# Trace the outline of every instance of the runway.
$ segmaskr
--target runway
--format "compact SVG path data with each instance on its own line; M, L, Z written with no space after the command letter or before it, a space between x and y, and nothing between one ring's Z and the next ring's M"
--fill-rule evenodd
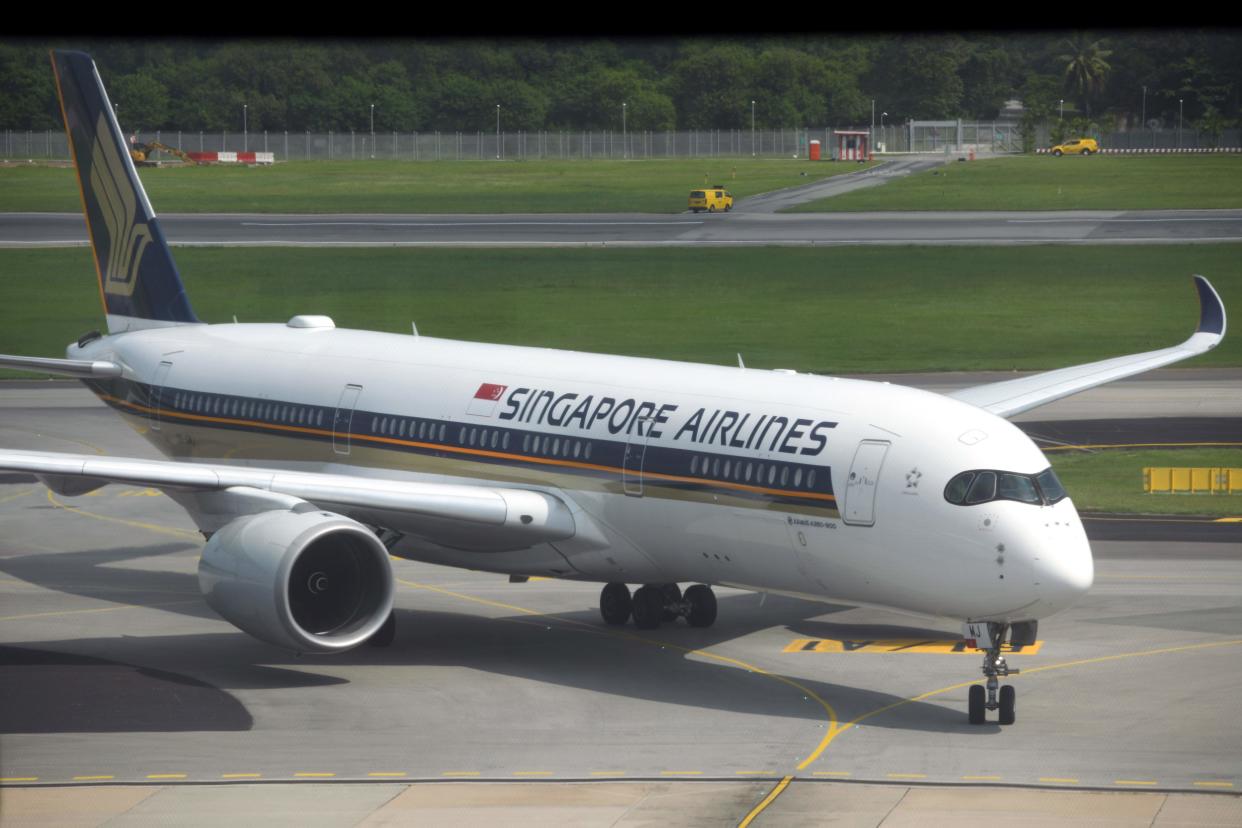
M397 561L398 642L389 649L362 648L339 657L294 656L253 640L216 617L199 596L195 572L201 540L184 514L162 494L113 486L88 496L62 499L23 479L0 480L0 696L0 779L7 799L36 814L39 786L107 785L132 825L164 807L193 809L192 783L238 784L214 801L254 802L249 784L304 783L301 794L266 788L275 802L301 802L299 814L314 811L315 781L371 783L337 787L339 799L311 821L354 807L380 825L401 801L423 802L413 813L494 820L497 806L564 821L612 823L632 808L632 824L672 813L705 824L737 823L783 781L786 787L754 824L791 824L828 811L859 814L859 824L877 824L902 801L912 822L948 819L927 785L969 786L953 807L991 809L1028 802L1016 786L1058 790L1057 797L1017 806L1028 815L1067 800L1068 814L1151 812L1143 823L1205 805L1181 792L1242 791L1242 721L1232 714L1242 669L1242 526L1221 540L1095 540L1097 584L1081 605L1041 623L1039 649L1010 657L1020 669L1017 726L970 727L965 721L966 686L978 677L978 656L952 652L958 628L869 609L720 590L721 619L706 631L672 623L650 633L604 627L598 618L596 585L546 580L513 585L501 577ZM146 443L76 385L22 382L0 385L0 445L154 457ZM1158 381L1177 385L1166 407L1187 406L1200 384L1198 373L1165 371ZM1055 423L1070 438L1104 426ZM1241 800L1209 798L1233 820ZM428 794L425 782L460 783ZM1112 387L1143 393L1141 381ZM1149 412L1141 403L1131 403L1135 419Z
M161 221L166 235L173 245L218 246L550 246L911 245L1144 244L1242 242L1242 210L1158 211L856 213L852 214L779 214L739 209L729 214L497 215L396 215L162 214ZM87 244L86 230L81 214L0 213L0 247L74 246Z

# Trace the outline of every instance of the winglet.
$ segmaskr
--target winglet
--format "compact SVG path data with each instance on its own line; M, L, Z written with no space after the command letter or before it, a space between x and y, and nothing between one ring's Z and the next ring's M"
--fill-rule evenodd
M1196 333L1209 333L1223 338L1226 331L1226 315L1223 303L1217 292L1208 280L1197 273L1193 277L1199 295L1200 305L1200 318Z

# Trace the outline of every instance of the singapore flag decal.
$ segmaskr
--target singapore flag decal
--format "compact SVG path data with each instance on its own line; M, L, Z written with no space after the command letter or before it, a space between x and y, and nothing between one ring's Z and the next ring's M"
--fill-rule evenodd
M482 383L467 408L467 414L487 417L491 416L497 403L505 392L507 386L488 383Z

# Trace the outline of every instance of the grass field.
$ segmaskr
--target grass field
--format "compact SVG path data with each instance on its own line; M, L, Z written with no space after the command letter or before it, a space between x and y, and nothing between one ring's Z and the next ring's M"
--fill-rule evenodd
M735 365L738 351L752 368L782 367L821 373L1053 368L1182 342L1197 323L1198 306L1189 273L1203 273L1213 280L1229 308L1242 309L1242 244L1126 247L1025 247L649 249L397 249L177 248L175 252L195 311L206 321L282 321L297 313L329 313L339 326L409 333L411 319L427 335ZM0 251L0 352L58 356L81 332L102 326L94 268L87 248ZM1192 365L1242 365L1242 336L1228 336L1218 349L1193 361Z
M331 161L288 162L271 167L220 166L144 168L139 174L157 212L510 213L631 212L676 213L686 210L689 190L709 184L723 184L738 198L799 185L860 169L859 165L840 165L787 160L699 159L635 161L455 161L451 162ZM0 212L80 212L81 206L74 170L66 166L20 165L0 167Z
M1065 210L1209 209L1242 207L1242 155L1194 155L1186 156L1120 156L1066 157L1036 156L1006 157L963 163L952 163L874 187L798 206L796 212L976 210L980 211Z
M1226 495L1165 495L1144 493L1142 468L1152 466L1221 467L1242 468L1242 448L1195 448L1139 450L1117 449L1088 453L1049 452L1049 458L1079 511L1218 516L1242 516L1242 494Z

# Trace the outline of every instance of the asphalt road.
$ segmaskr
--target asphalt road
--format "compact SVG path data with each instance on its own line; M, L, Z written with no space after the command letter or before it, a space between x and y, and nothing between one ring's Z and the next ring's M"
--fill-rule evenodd
M1181 211L1000 212L805 214L774 214L743 206L729 214L502 215L212 214L162 214L161 219L167 238L175 245L353 246L485 245L492 246L629 246L903 244L962 245L1204 243L1242 241L1242 210ZM80 214L0 214L0 247L61 246L85 244L88 236Z

